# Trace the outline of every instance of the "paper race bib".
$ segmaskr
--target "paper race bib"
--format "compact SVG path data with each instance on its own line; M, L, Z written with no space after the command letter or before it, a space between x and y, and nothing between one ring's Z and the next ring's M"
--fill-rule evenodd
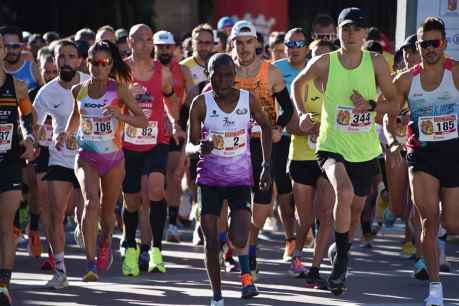
M0 124L0 152L5 152L11 149L12 145L13 131L14 126L11 122L11 124Z
M132 144L139 145L153 145L157 144L158 130L158 121L149 121L147 128L137 128L126 124L125 127L124 140Z
M39 143L41 146L45 146L47 147L52 144L53 130L53 129L52 125L48 124L46 124L40 128L39 135Z
M353 106L342 106L338 105L336 110L335 127L340 130L345 132L352 133L360 133L369 132L371 128L372 124L372 116L370 112L358 113L353 113Z
M246 151L247 141L247 134L245 128L237 131L210 131L209 136L212 140L214 144L214 149L212 152L213 154L224 157L232 157L240 155Z
M457 114L447 114L449 115L429 116L422 116L418 118L419 140L428 142L443 141L458 138L457 121Z
M99 141L109 141L114 139L114 128L113 123L111 117L83 117L82 127L84 138L88 140Z
M317 136L315 135L308 135L307 138L309 148L312 148L310 149L315 150L316 148L317 140Z

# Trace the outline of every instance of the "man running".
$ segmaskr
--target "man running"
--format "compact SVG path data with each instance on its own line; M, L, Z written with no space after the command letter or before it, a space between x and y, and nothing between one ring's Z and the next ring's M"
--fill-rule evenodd
M299 106L302 102L301 90L309 81L318 79L324 86L324 104L321 116L320 130L316 149L320 165L333 187L335 195L334 217L335 221L335 236L337 248L337 256L333 263L333 270L328 282L329 289L336 294L341 294L344 288L350 245L369 191L372 179L377 172L377 156L382 153L374 122L375 112L397 114L399 110L399 97L390 77L385 60L382 56L361 50L368 26L365 14L359 8L347 8L342 11L338 19L338 34L341 45L340 50L314 58L293 82L295 104ZM306 131L314 125L309 116L305 114L300 114L300 126ZM386 103L375 103L377 86L386 99Z
M459 98L459 63L445 56L446 43L445 26L441 19L434 17L427 17L418 29L416 46L421 57L421 64L416 65L400 75L396 80L397 89L408 101L410 113L410 122L408 126L407 158L411 191L414 204L420 216L422 229L421 238L421 246L429 275L430 284L429 289L429 294L425 301L426 306L443 305L443 291L439 275L439 252L437 238L440 219L448 233L459 234L459 210L457 206L457 200L459 196L459 141L458 134ZM399 146L396 142L392 141L388 147ZM440 217L439 202L441 202L442 213Z
M208 70L213 90L200 95L193 102L190 113L190 142L195 145L200 145L200 157L197 180L199 197L202 205L201 216L201 224L205 239L205 248L207 269L213 292L213 298L210 305L223 306L221 287L219 257L218 220L225 199L231 210L231 223L229 231L229 242L240 254L242 291L242 298L250 298L259 294L250 275L249 263L247 254L248 236L250 221L250 203L251 199L250 188L252 184L252 169L249 144L250 140L250 117L254 118L261 128L262 156L263 164L259 179L260 190L270 190L271 131L270 122L253 95L246 91L234 88L235 72L235 66L230 56L226 54L218 53L209 59Z
M69 138L65 146L59 149L54 144L48 145L49 155L49 166L43 179L48 182L49 202L49 216L49 240L56 264L55 274L46 286L58 289L68 286L64 261L65 235L63 224L67 209L73 192L80 192L80 186L73 170L77 151L77 145L74 138ZM59 76L41 88L36 97L33 106L37 116L37 129L41 129L45 124L47 115L51 115L53 126L53 140L57 141L57 136L64 131L68 120L72 113L74 101L71 91L72 86L88 79L90 77L76 70L80 63L76 46L72 41L62 40L55 47L55 59Z
M235 87L249 91L256 96L263 109L267 113L273 127L273 160L277 160L282 147L280 143L283 129L290 120L293 113L293 106L283 80L282 75L279 70L256 55L257 36L255 26L247 21L239 21L234 25L230 38L235 54L235 62L236 70ZM251 129L251 138L250 145L254 179L253 192L254 192L252 214L252 221L250 233L250 252L251 270L256 274L257 269L256 258L256 246L259 232L272 210L272 189L260 189L258 179L262 170L262 148L260 134L260 128L255 122ZM281 194L289 193L292 188L287 178L290 189L283 190L282 177L278 174L285 173L286 169L274 169L278 164L273 162L273 177ZM277 116L275 100L283 111L281 115Z

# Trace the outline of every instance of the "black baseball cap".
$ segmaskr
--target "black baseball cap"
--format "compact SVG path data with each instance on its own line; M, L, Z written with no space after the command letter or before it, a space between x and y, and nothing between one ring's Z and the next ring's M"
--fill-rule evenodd
M416 47L417 35L415 34L408 36L400 47L400 50L403 50L405 48L416 49Z
M355 7L351 7L342 10L338 18L338 26L343 26L347 24L352 24L356 26L361 27L367 28L368 27L367 16L361 9Z

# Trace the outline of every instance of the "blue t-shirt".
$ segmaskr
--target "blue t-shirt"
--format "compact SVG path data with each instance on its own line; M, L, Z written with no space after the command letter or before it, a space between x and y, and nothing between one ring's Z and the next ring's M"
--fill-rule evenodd
M285 85L287 88L290 95L291 85L291 84L296 77L301 71L303 69L297 69L292 66L288 63L288 59L281 59L274 62L273 63L274 66L279 69L282 74Z

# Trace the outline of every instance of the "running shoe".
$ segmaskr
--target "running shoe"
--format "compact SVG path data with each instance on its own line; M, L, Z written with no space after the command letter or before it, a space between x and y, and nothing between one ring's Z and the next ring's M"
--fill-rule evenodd
M287 262L291 261L296 245L296 242L294 238L290 238L292 239L286 239L285 242L285 247L283 257L283 261Z
M63 272L57 269L52 279L47 282L46 287L56 289L60 289L68 287L69 285L66 274Z
M33 257L39 258L41 255L41 246L40 235L39 231L29 231L28 234L28 242L27 247L29 255Z
M429 295L425 300L425 306L444 306L443 299L443 292L441 283L430 283L429 286Z
M410 241L403 243L402 248L400 254L401 257L405 259L410 259L416 256L416 248L412 242Z
M199 223L197 222L196 221L194 232L193 230L193 235L192 242L193 246L197 246L205 244L204 243L202 231Z
M321 278L319 273L318 270L310 269L308 273L307 273L305 277L306 279L305 287L307 288L314 289L318 289L323 290L327 289L327 284L325 280Z
M135 277L139 275L140 273L139 268L139 264L138 260L140 251L139 247L135 248L129 247L131 248L127 248L125 254L122 265L122 272L123 276L131 276Z
M105 243L101 243L99 247L96 266L97 266L97 271L101 272L105 272L109 270L113 262L113 256L111 248L109 244Z
M167 241L170 242L179 243L180 241L180 236L178 232L177 226L171 224L168 226L167 235Z
M221 299L218 301L216 301L212 299L210 305L213 306L224 306L224 301L225 300Z
M392 213L389 208L386 208L384 211L383 218L385 227L390 228L394 226L396 219L396 218Z
M348 252L350 248L350 244L349 243L348 248L342 256L338 256L338 254L335 250L334 254L329 250L329 256L332 256L331 262L333 262L333 266L331 274L328 279L327 284L330 291L336 295L341 295L346 289L345 282L347 273L348 263Z
M300 257L298 256L296 257L294 257L291 261L290 267L288 271L288 274L293 277L299 278L304 276L305 270Z
M427 271L427 267L423 259L421 258L416 261L414 269L414 274L413 274L416 279L424 281L429 280L429 276Z
M12 299L10 294L7 288L5 287L0 287L0 305L5 306L11 306L12 304Z
M46 260L43 263L41 267L41 270L46 271L54 271L56 266L56 264L54 256L52 254L48 254L48 256Z
M372 248L372 243L375 237L372 233L364 233L361 240L361 247L366 248Z
M255 285L252 277L250 273L246 273L246 274L241 275L241 281L242 285L241 292L241 298L244 299L248 299L257 296L259 293Z
M74 238L75 242L79 247L83 249L85 248L84 244L84 240L83 233L80 229L80 226L77 224L74 231Z
M96 282L98 281L98 277L96 265L94 262L88 262L88 268L87 272L84 276L83 278L83 282Z
M150 262L148 270L150 272L157 272L164 273L167 271L166 270L161 253L159 248L153 247L150 251L149 253L150 257Z
M238 262L232 257L229 257L224 260L225 271L228 272L240 272L240 266Z
M139 269L142 271L148 271L149 266L150 262L150 256L148 251L144 251L140 253L139 258Z

